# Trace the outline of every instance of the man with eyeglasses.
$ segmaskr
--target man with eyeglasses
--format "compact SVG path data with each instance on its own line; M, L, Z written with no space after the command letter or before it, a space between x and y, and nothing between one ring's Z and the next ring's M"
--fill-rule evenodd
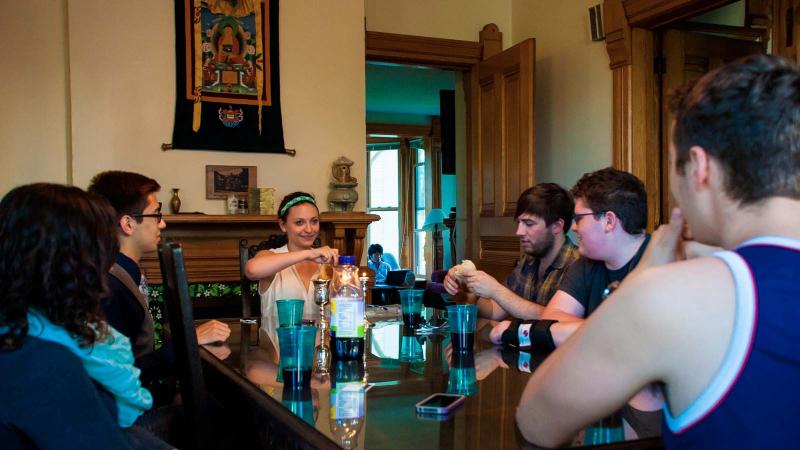
M96 175L88 188L89 192L102 196L114 207L118 217L118 231L119 251L108 277L110 294L101 304L109 324L130 339L137 367L142 370L141 377L142 383L153 391L155 404L171 402L171 398L164 398L160 393L158 381L171 374L173 362L172 344L168 342L158 350L154 350L154 323L149 309L146 280L138 263L145 254L156 251L162 230L166 227L157 196L160 186L154 179L136 173L120 171L108 171ZM198 344L207 344L226 340L230 334L230 329L226 324L213 320L196 327ZM165 391L164 396L172 394Z

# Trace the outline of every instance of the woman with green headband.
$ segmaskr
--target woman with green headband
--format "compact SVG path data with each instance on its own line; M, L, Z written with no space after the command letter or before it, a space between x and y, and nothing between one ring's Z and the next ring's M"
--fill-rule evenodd
M313 285L312 280L318 277L322 264L334 264L338 257L338 250L325 246L314 249L313 245L319 234L320 224L319 211L312 195L304 192L293 192L282 199L279 209L279 224L288 241L284 247L258 252L245 266L245 274L249 279L259 280L259 292L261 299L263 326L269 335L274 338L277 327L277 314L276 299L303 299L305 302L303 319L318 319L319 311L313 299Z

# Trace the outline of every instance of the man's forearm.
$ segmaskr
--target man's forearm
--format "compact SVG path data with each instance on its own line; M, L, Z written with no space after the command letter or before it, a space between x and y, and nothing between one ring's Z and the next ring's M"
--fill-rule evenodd
M571 322L558 322L553 324L550 328L551 336L556 347L559 347L583 324L584 320L579 319Z
M498 321L506 319L508 315L494 300L482 297L477 300L478 312L478 317L485 318L491 320Z
M521 297L503 285L493 300L509 315L521 319L527 320L540 318L545 308L531 300L527 300Z

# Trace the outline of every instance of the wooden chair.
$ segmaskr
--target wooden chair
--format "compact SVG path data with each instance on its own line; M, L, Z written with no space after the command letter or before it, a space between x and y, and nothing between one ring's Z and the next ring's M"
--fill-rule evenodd
M209 418L209 401L203 375L190 298L181 245L171 241L160 245L158 250L164 288L164 294L175 352L175 364L180 390L186 427L186 443L192 448L200 450L214 448L211 424Z
M287 239L285 235L272 235L267 239L262 241L256 245L248 246L248 242L245 238L239 241L240 284L242 305L242 319L251 319L253 316L253 310L257 310L256 317L260 317L261 312L260 301L260 297L257 292L253 294L253 287L258 281L247 278L245 274L245 266L248 260L260 251L272 249L281 247L287 243Z

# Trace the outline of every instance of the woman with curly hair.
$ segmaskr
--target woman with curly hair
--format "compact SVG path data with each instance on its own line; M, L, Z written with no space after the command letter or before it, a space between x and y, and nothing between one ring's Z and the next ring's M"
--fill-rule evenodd
M134 367L129 340L104 323L99 301L106 291L106 276L117 248L115 216L112 208L98 197L74 187L41 183L14 188L0 202L0 399L0 438L3 448L128 448L142 445L138 431L124 433L152 403L152 395L139 383L139 370Z

